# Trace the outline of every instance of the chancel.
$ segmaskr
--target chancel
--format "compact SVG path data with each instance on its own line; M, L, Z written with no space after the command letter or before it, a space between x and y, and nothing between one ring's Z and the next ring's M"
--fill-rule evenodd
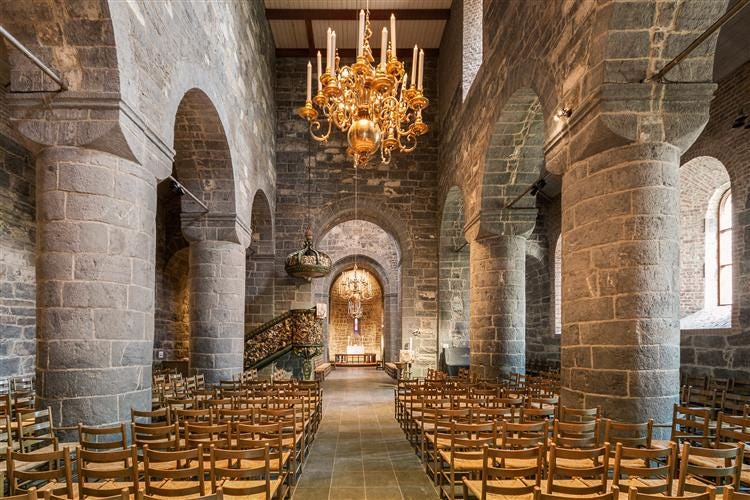
M20 499L419 499L750 499L750 0L0 0L0 497Z

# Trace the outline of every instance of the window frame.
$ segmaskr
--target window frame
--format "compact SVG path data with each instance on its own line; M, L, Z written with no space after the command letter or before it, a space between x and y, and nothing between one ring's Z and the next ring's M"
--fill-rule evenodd
M733 266L732 243L733 238L732 201L731 187L722 194L718 205L717 216L717 240L716 253L717 271L716 282L717 306L727 306L732 305L732 298L733 290L732 283L730 283L730 297L728 302L722 302L722 270L726 268L730 268L730 277L733 273ZM722 260L722 234L729 233L730 246L729 253L728 262ZM722 228L722 215L726 208L727 203L729 203L729 221L728 226Z

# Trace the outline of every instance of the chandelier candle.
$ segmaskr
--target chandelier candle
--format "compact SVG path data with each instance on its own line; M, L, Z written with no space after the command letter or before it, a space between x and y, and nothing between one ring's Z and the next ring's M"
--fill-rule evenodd
M430 103L423 93L424 53L415 44L411 72L411 78L407 78L404 63L398 60L395 30L395 15L390 17L390 44L388 26L382 29L379 61L374 60L371 42L372 32L368 10L361 10L358 15L357 58L348 64L338 57L336 49L336 32L328 28L327 33L326 60L326 71L322 71L320 55L318 55L318 86L316 95L311 94L311 62L308 67L308 81L306 101L296 112L308 121L311 137L319 142L328 142L335 127L347 134L348 142L347 154L353 158L355 168L365 166L378 152L383 164L389 163L393 152L409 153L416 149L419 137L427 133L428 125L423 121L422 112Z
M307 88L306 86L307 94L307 100L309 101L311 100L311 96L312 74L312 65L308 60L307 71Z

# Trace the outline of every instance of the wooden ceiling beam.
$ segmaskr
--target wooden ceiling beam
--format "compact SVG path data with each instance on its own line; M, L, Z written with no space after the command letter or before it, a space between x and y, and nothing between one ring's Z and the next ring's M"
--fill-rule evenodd
M299 58L308 57L315 54L319 49L323 55L325 52L325 48L311 50L308 48L276 48L276 58L286 58L295 57ZM340 48L338 51L340 57L353 59L355 56L355 48ZM429 48L424 50L427 57L432 57L439 55L439 49L433 48ZM400 48L399 51L402 58L409 57L411 56L411 49L407 48Z
M341 20L356 21L356 10L346 9L266 9L266 15L269 20ZM397 20L448 20L450 16L450 9L396 9L392 10L370 10L370 20L389 20L391 14L395 14Z

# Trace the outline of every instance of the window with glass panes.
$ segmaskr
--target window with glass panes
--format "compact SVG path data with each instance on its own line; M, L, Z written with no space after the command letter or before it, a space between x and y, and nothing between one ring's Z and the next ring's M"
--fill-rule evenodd
M732 302L732 200L731 191L727 190L722 197L719 205L718 244L718 301L719 305L730 305Z

